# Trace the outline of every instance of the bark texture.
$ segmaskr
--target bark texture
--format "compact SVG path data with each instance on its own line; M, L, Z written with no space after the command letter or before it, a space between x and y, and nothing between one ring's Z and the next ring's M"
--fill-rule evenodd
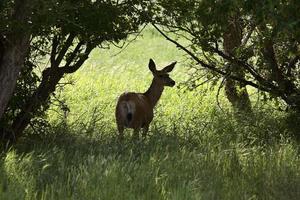
M251 112L251 102L247 90L245 86L239 82L235 81L231 79L225 79L225 92L226 96L236 112L241 113L247 112ZM224 43L224 50L226 54L230 55L234 55L237 48L241 46L242 40L242 31L241 26L237 17L236 18L232 18L229 22L228 28L227 32L223 35ZM234 63L228 63L227 72L233 75L240 77L244 79L245 73L242 67Z
M11 32L5 33L0 33L0 95L0 118L2 117L15 88L18 76L24 63L25 58L29 47L30 39L30 34L27 32L23 32L21 27L17 27L16 29L12 28ZM16 0L15 3L14 12L12 15L12 20L22 24L26 24L26 18L27 8L25 0Z

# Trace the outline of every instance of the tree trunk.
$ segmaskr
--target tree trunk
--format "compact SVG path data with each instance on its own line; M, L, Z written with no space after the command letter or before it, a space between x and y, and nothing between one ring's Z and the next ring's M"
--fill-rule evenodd
M300 92L295 83L292 79L290 79L288 72L285 72L286 68L289 68L287 67L283 67L283 65L280 65L277 59L276 51L274 41L272 37L262 37L261 39L263 42L262 55L263 55L266 66L270 69L268 76L268 80L271 82L275 82L277 83L280 94L275 94L281 97L286 103L290 109L298 113L300 113ZM267 30L267 26L263 24L259 26L259 28L262 32L266 32ZM296 55L296 59L293 64L291 62L290 64L295 66L297 62L298 59ZM288 66L291 67L293 66Z
M75 37L74 35L70 34L69 38L65 42L57 57L55 56L56 54L51 55L52 57L51 62L51 66L43 71L42 76L42 80L39 86L32 96L27 101L21 111L14 120L12 124L12 133L13 137L8 138L10 142L14 142L21 137L24 131L30 122L32 118L34 118L36 114L41 108L42 106L46 104L51 95L55 90L57 85L62 78L66 74L73 73L79 69L87 59L94 46L88 43L85 45L86 47L84 52L80 52L80 48L83 46L84 42L79 42L71 54L64 67L59 67L62 61L66 54L69 47L72 46L72 42ZM57 46L55 41L53 44L53 52L57 52ZM78 60L75 56L80 54L80 58ZM70 64L73 63L73 65Z
M0 118L1 118L12 95L15 88L18 76L20 72L22 66L23 66L27 50L28 50L29 44L29 37L27 36L23 36L23 38L7 41L7 45L4 45L4 51L1 62L0 63Z
M12 125L12 131L14 135L15 140L19 138L36 113L45 103L49 99L51 94L55 91L56 87L56 86L63 76L64 72L58 68L47 68L43 73L42 81L38 88L22 109L22 110L17 116L14 121Z
M21 27L14 27L11 32L4 35L4 33L0 33L1 34L0 45L0 118L2 117L5 111L7 105L12 95L15 88L18 76L24 63L25 58L29 47L30 40L30 36L28 32L24 32ZM14 13L12 16L12 21L17 21L21 24L25 24L26 20L26 15L27 11L26 0L16 0L15 3Z
M226 96L233 107L236 113L244 113L246 112L251 113L252 109L251 108L251 103L246 87L240 83L236 81L230 79L226 79L225 82L225 92ZM230 55L234 55L235 50L241 45L242 39L242 31L241 26L238 20L240 19L236 18L232 18L229 22L228 30L224 35L223 37L224 41L224 49L226 54ZM237 65L232 63L228 63L229 68L228 66L227 72L236 76L243 78L245 76L243 68Z

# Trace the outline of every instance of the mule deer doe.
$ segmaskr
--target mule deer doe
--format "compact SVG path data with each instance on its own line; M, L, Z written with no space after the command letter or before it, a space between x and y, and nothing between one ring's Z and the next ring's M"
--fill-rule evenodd
M168 73L172 71L176 63L175 61L161 70L157 70L154 61L150 58L149 64L149 68L153 75L153 79L151 84L149 88L145 93L125 92L119 97L117 104L115 113L117 126L120 138L122 139L123 137L124 128L130 128L134 129L134 137L138 137L138 134L141 128L143 128L143 136L146 136L151 122L153 118L153 110L161 96L165 86L173 87L175 85L175 81L170 78Z

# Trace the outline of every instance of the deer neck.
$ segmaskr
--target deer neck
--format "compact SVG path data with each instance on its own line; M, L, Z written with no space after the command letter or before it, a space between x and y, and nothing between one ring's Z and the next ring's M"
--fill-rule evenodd
M151 106L154 108L161 96L164 89L164 86L156 80L155 79L154 77L150 86L146 92L144 94L148 99Z

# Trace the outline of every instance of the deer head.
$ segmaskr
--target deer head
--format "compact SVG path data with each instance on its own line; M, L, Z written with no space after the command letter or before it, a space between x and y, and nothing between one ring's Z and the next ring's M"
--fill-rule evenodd
M164 86L174 87L173 86L175 85L175 81L174 80L170 78L169 74L173 69L175 66L176 62L174 62L169 65L165 67L161 70L157 70L156 67L156 65L152 59L150 59L149 64L149 68L152 73L154 77L154 80L158 83Z

